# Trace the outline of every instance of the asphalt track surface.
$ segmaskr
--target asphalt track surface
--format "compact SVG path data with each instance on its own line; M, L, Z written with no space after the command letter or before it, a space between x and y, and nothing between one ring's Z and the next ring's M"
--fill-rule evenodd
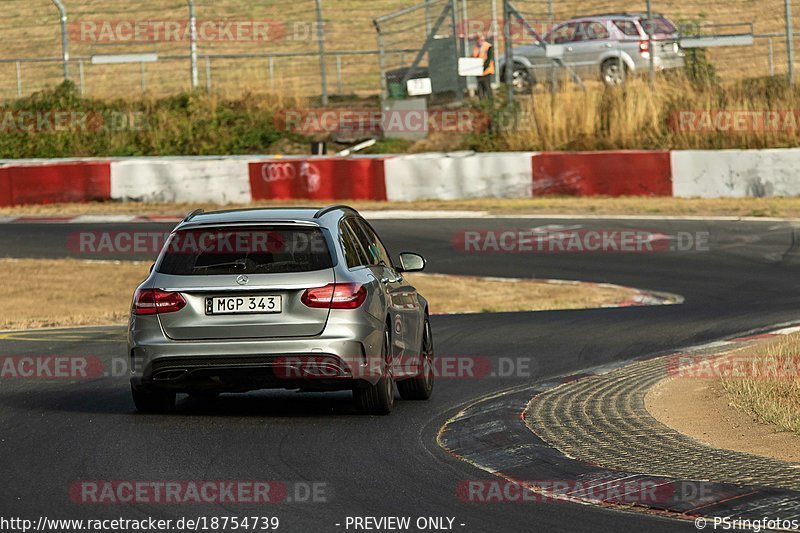
M681 294L687 302L676 306L531 313L513 313L432 317L437 356L473 356L529 362L532 375L439 380L431 402L399 402L391 417L365 417L354 414L348 394L300 394L276 391L224 396L214 402L180 399L177 414L168 416L135 414L125 376L64 382L9 379L0 381L0 516L67 518L165 518L256 515L280 517L282 531L344 531L347 516L454 516L454 531L483 532L532 531L694 531L692 523L659 517L563 503L470 503L459 500L455 490L462 480L493 479L491 475L447 455L436 444L436 432L451 415L480 397L496 391L579 371L601 364L679 348L798 320L800 254L795 229L790 222L743 222L475 219L471 220L382 220L374 223L392 251L417 251L428 257L429 271L455 274L572 279L614 283ZM155 505L149 504L79 505L69 500L68 487L78 480L282 480L326 483L327 503L287 503L268 505ZM708 232L708 249L651 253L464 253L454 248L452 239L462 231L537 227L552 224L607 230L626 228L657 230L666 234ZM0 335L0 355L95 355L107 360L126 357L120 327ZM154 224L87 226L72 224L1 224L0 257L88 257L67 248L67 235L84 230L160 231L170 226ZM128 254L122 259L150 259Z

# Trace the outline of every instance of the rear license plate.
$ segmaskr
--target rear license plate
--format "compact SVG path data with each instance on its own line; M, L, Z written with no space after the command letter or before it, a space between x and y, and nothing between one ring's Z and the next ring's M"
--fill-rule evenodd
M207 297L205 301L207 315L236 314L257 314L282 313L282 297L273 295L250 295L248 296L224 297Z

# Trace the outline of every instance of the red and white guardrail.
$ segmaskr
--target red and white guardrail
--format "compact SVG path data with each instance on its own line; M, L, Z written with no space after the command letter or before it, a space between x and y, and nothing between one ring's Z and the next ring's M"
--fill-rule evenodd
M378 156L331 157L323 156L257 156L36 160L0 160L0 206L106 200L227 204L269 199L340 200L349 199L388 201L498 197L518 198L553 194L581 196L625 196L630 195L692 197L794 196L800 194L800 180L795 179L796 168L800 167L800 149L776 149L768 150L552 152L475 153L465 152Z

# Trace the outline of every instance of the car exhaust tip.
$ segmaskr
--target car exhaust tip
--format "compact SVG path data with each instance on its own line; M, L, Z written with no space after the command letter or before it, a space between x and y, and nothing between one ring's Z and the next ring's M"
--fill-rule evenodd
M153 381L173 381L178 380L185 376L189 371L186 369L172 369L156 372L152 377Z

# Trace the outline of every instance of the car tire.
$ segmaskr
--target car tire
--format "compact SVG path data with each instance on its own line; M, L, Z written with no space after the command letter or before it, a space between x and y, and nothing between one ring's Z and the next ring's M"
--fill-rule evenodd
M402 399L407 400L428 400L431 396L433 391L435 370L434 369L434 358L433 339L428 318L424 319L422 344L420 353L419 374L412 378L397 382L398 391Z
M391 412L394 405L394 382L391 369L392 359L391 361L390 340L388 329L384 333L384 341L382 351L383 367L382 376L374 385L370 385L364 388L357 388L353 390L353 394L354 402L359 412L370 415L387 415Z
M628 76L628 67L623 63L621 67L619 59L608 59L601 65L601 78L605 85L610 86L618 86L624 84Z
M148 413L166 413L174 410L176 398L176 394L172 392L160 391L153 391L141 389L132 386L131 389L134 403L138 411Z
M514 94L532 94L535 82L528 68L520 64L515 64L512 74L512 85ZM505 81L505 73L504 73L501 81Z

